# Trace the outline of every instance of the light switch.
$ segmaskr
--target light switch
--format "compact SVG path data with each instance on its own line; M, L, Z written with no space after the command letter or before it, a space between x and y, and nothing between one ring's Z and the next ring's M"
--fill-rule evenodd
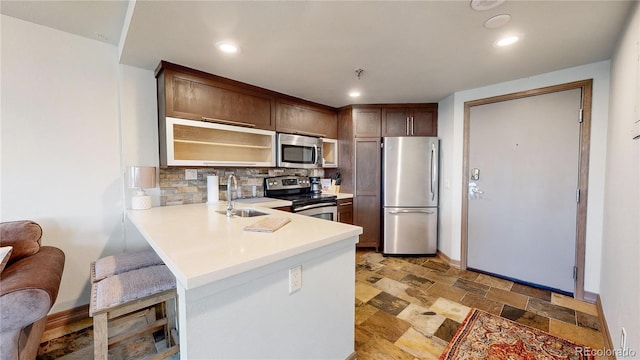
M632 133L632 138L636 140L639 140L640 138L640 119L633 124Z

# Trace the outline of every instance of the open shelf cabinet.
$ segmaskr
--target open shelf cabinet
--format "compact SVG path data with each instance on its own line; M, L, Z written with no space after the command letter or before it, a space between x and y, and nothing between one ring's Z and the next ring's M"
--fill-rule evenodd
M338 142L336 139L332 139L322 138L323 144L322 152L323 156L323 168L334 168L338 167Z
M166 117L167 166L224 166L271 167L275 166L275 132L273 131L188 120Z

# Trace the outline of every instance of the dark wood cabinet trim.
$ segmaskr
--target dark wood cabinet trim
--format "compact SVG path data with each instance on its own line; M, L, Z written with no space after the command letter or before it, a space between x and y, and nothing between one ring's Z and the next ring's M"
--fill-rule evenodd
M418 109L427 109L436 110L437 112L438 107L438 103L395 103L393 104L380 104L381 107L391 109L397 108Z
M175 72L188 79L201 82L206 79L208 84L213 84L219 87L232 90L236 90L241 89L254 95L261 96L259 95L266 96L265 95L274 97L279 93L253 85L234 80L198 70L175 64L165 61L161 61L155 72L156 77L163 71L169 70Z
M163 164L167 164L167 159L166 126L166 118L165 75L164 73L160 74L161 75L156 75L157 81L157 100L159 139L159 162L162 166Z

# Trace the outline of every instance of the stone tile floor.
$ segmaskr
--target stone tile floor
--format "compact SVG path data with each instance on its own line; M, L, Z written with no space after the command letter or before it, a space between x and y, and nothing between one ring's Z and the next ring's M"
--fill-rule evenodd
M376 359L437 359L453 336L469 311L473 307L537 328L563 338L598 349L604 348L604 339L600 329L595 305L582 302L563 295L553 293L470 271L463 271L450 267L438 258L420 257L384 257L375 251L358 251L356 256L355 311L355 348L359 360ZM92 359L93 345L91 319L86 319L77 323L45 332L37 359ZM142 359L153 355L165 343L148 335L143 337L134 338L110 350L110 359ZM141 313L115 323L113 331L117 333L148 319L148 314ZM180 358L176 354L172 359Z
M356 274L355 347L359 360L374 359L437 359L450 341L471 308L477 308L550 333L559 337L597 349L604 349L604 338L599 328L596 306L562 295L482 274L450 267L437 257L386 257L371 251L357 251Z
M90 318L62 327L50 330L44 332L36 359L41 360L55 359L72 360L78 360L93 359L93 338L92 319ZM164 339L164 335L161 331L155 334L148 334L130 338L120 343L109 350L109 359L148 359L161 352L167 348ZM130 315L110 321L109 327L110 335L117 335L130 330L142 327L155 321L155 315L148 310L143 310ZM179 360L179 353L166 359L173 360Z

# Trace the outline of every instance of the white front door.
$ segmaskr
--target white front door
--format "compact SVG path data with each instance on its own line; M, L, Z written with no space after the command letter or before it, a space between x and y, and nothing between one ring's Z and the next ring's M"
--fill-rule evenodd
M581 88L470 107L469 145L470 197L468 203L467 267L500 276L573 294L575 284L573 276L576 254L577 189L578 185L580 124L578 120L581 106ZM477 173L477 180L472 179Z

